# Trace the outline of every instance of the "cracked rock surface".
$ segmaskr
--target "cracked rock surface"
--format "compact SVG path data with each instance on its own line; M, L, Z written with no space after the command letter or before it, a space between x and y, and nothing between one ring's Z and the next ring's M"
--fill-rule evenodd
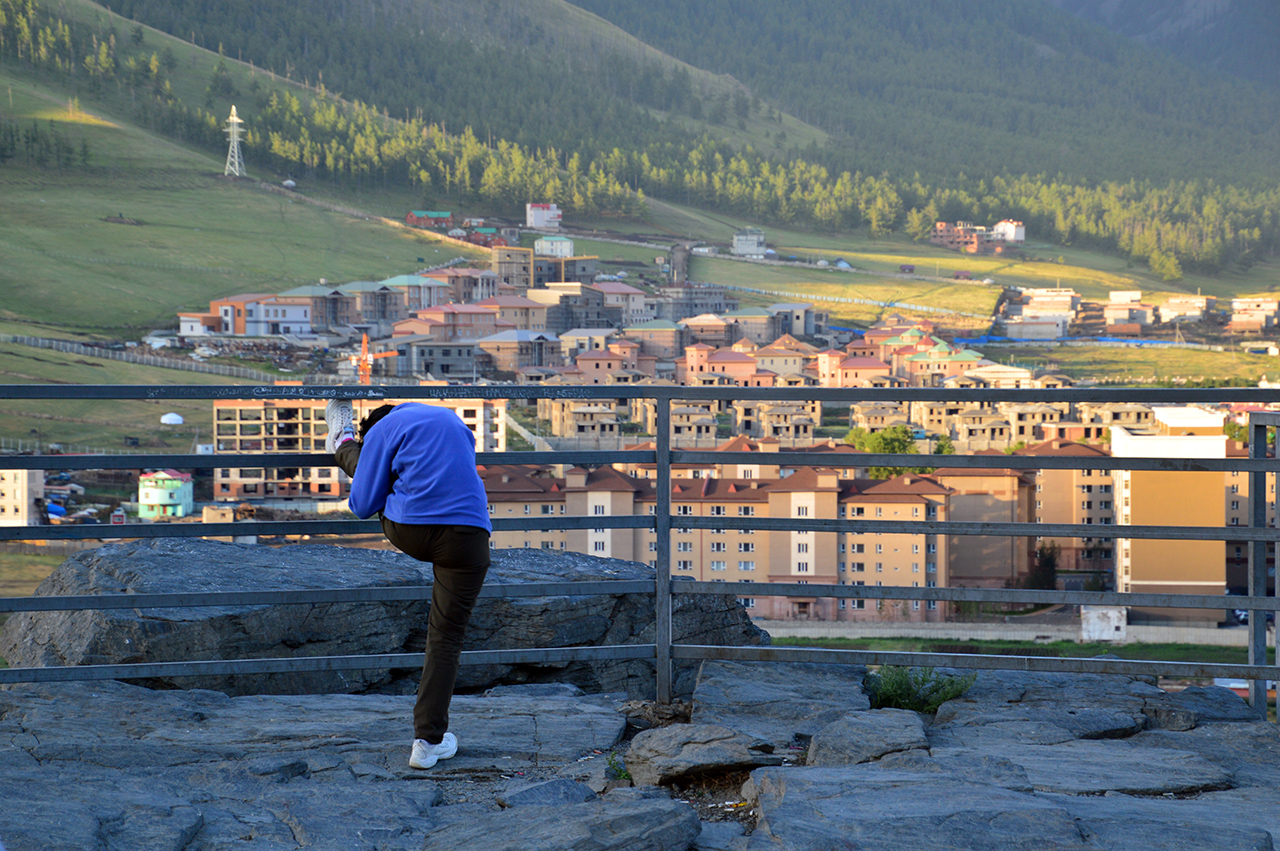
M587 695L568 685L506 686L482 696L457 696L451 714L460 752L425 773L407 768L410 697L389 695L228 696L214 691L156 691L114 682L5 687L0 692L0 838L8 851L67 848L221 851L225 849L451 849L518 851L814 851L912 848L1190 851L1211 846L1274 851L1280 832L1280 734L1228 691L1203 688L1172 695L1131 677L982 672L970 693L942 707L935 717L867 708L863 698L835 714L838 687L861 689L862 670L826 666L826 684L787 703L797 684L794 665L705 662L694 706L720 706L719 723L683 723L642 731L626 747L626 695ZM709 820L683 800L698 778L753 767L741 791L746 822ZM808 752L772 749L772 738L807 743ZM1189 713L1167 726L1153 706ZM736 702L743 708L740 727L726 708ZM625 787L624 770L638 782L664 785Z

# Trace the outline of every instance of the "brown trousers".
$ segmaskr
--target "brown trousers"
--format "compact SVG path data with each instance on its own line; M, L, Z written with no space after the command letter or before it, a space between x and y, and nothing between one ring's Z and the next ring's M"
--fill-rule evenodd
M462 525L402 524L380 517L384 535L396 548L417 560L432 563L434 574L424 664L413 714L415 738L439 744L448 728L448 712L460 664L460 657L465 631L490 565L489 533L481 527ZM349 441L339 447L335 455L338 464L349 476L354 477L360 452L359 442Z

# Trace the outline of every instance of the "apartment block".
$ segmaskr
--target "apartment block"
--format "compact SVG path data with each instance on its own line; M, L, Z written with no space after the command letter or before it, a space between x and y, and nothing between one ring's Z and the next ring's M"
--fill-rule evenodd
M43 522L40 509L44 499L44 470L11 470L0 469L0 526L15 526L38 525Z
M1223 496L1224 474L1219 472L1179 471L1118 471L1113 471L1117 532L1130 525L1225 526L1226 512ZM1116 538L1116 566L1118 591L1127 592L1221 594L1226 590L1225 542L1217 541ZM1228 439L1222 432L1223 414L1196 408L1156 408L1152 410L1155 428L1146 433L1113 425L1110 435L1113 457L1200 458L1226 458ZM1155 609L1133 608L1129 617L1151 621L1220 621L1222 610Z
M948 558L946 542L937 536L911 533L877 534L848 531L787 531L733 530L716 527L673 531L671 569L673 576L705 581L941 587L946 585ZM804 467L781 479L767 464L762 467L774 476L740 475L758 471L751 468L700 467L673 471L672 502L675 517L914 520L947 519L948 490L926 476L906 476L886 481L841 478L834 470ZM652 515L657 508L653 479L609 467L592 470L573 468L558 477L547 467L496 466L481 468L493 517ZM817 596L790 598L753 594L742 598L755 617L836 620L942 620L945 603L839 600ZM565 550L656 564L656 537L652 530L600 529L495 532L493 546Z
M277 452L323 452L327 428L324 416L326 400L313 398L280 399L213 400L214 453L237 453L247 455ZM273 467L217 468L214 472L214 501L225 502L270 499L344 499L349 491L350 479L334 465L317 465L301 467ZM476 437L477 451L502 452L506 446L506 400L453 399L383 400L358 400L354 402L356 420L382 404L417 401L449 408L455 411Z

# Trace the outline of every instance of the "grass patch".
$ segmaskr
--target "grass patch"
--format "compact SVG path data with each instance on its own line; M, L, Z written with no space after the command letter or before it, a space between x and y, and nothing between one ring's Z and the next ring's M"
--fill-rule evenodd
M978 673L974 671L963 676L940 675L932 668L911 668L896 666L883 666L878 670L867 675L865 686L872 709L892 708L932 714L945 702L963 695L976 681Z
M212 443L212 400L98 400L78 398L73 394L65 399L32 401L0 398L0 438L80 446L111 451L125 449L125 436L138 437L141 451L188 453L194 443ZM247 383L215 375L143 366L0 342L0 384L57 383L63 384L228 385ZM175 426L160 425L160 416L171 411L184 417L184 425Z
M1108 654L1131 660L1247 664L1247 648L1209 645L1159 644L1138 644L1080 643L1067 641L1041 642L990 640L970 640L964 641L905 638L814 639L791 637L773 637L773 645L868 651L1049 656L1087 658ZM1269 659L1274 659L1274 648L1268 648Z
M1179 378L1193 379L1216 378L1236 378L1252 383L1267 375L1280 375L1280 362L1276 358L1233 351L1216 352L1185 349L1075 347L1051 348L992 348L984 350L984 354L993 360L1062 372L1076 379L1119 379L1122 383L1137 384L1154 379Z
M487 266L489 252L442 244L432 234L339 213L262 190L257 182L223 179L221 155L197 152L152 135L106 113L93 113L94 122L78 121L63 129L76 145L84 137L94 150L90 169L61 172L12 165L0 168L0 249L6 260L0 267L0 319L116 335L159 327L176 327L178 310L207 309L210 298L249 292L276 292L324 277L334 282L384 278L411 270L463 254ZM13 88L14 106L4 114L20 120L67 108L59 92L0 70L0 85ZM113 224L104 219L121 215L144 223L140 226Z
M21 597L32 596L38 585L56 569L66 558L62 556L30 555L0 552L0 597Z

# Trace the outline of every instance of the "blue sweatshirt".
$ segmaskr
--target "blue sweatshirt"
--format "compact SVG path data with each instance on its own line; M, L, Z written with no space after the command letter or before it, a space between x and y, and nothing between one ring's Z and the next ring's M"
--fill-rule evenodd
M378 422L366 433L348 498L349 507L359 518L368 518L381 511L385 517L399 523L479 526L491 532L486 492L475 466L475 440L471 431L451 409L416 403L401 403Z

